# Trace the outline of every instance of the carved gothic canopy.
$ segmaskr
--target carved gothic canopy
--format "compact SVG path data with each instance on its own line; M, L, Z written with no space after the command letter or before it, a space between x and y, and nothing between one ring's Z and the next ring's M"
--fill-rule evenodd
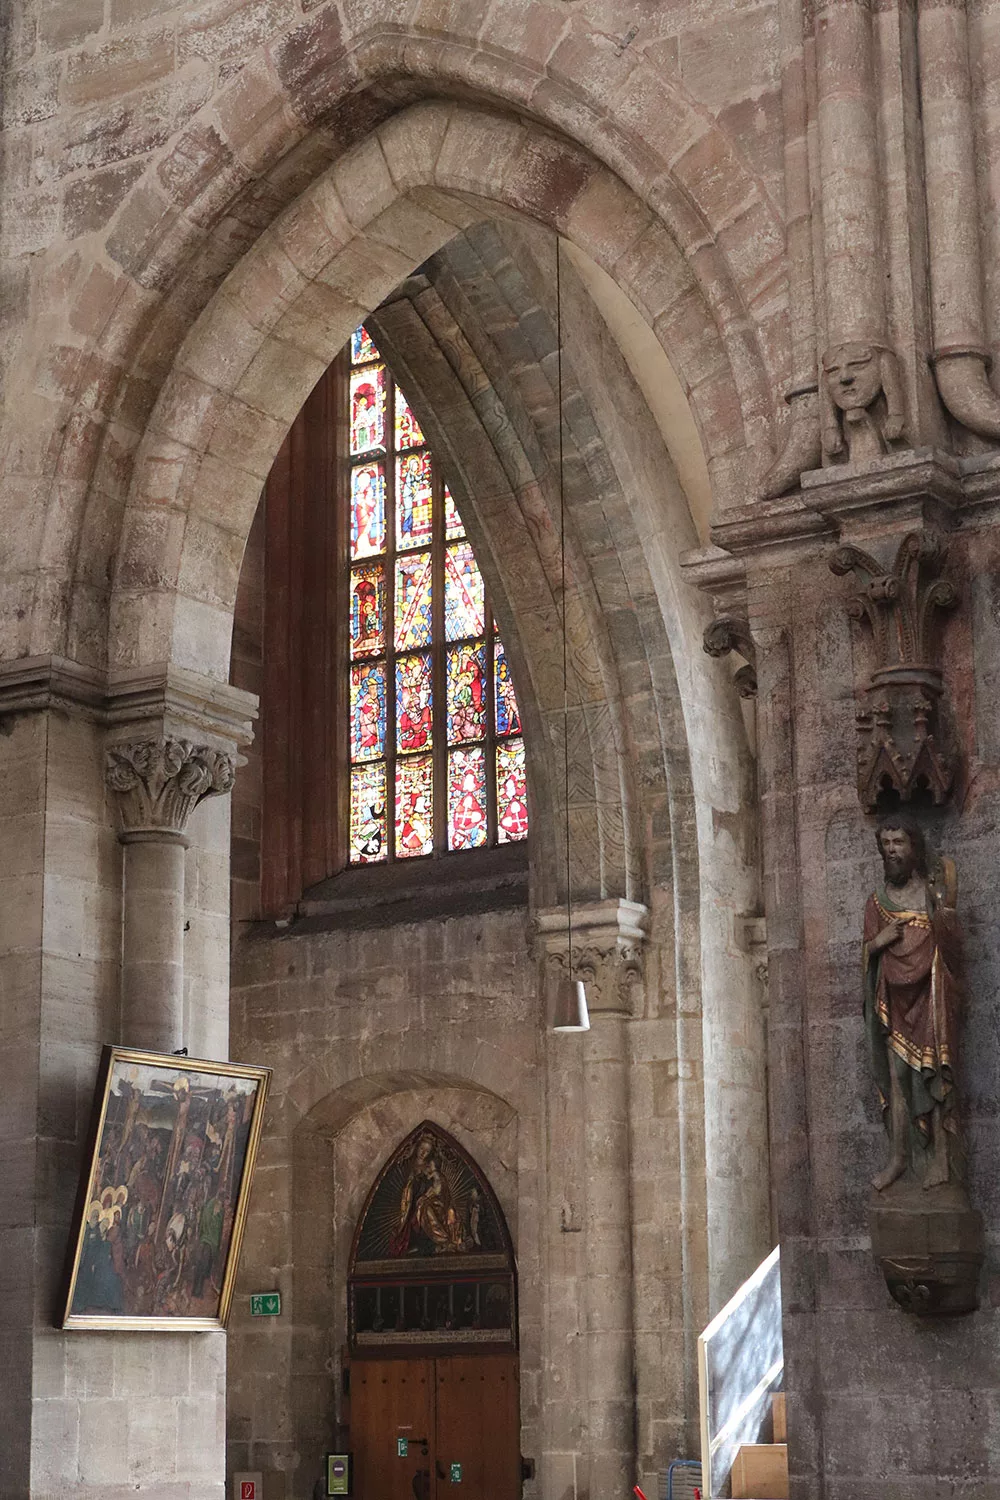
M352 1249L348 1294L350 1343L354 1354L411 1346L425 1349L478 1346L508 1348L516 1346L516 1282L514 1256L508 1229L494 1192L474 1161L448 1133L430 1121L424 1121L406 1138L381 1169L360 1216Z

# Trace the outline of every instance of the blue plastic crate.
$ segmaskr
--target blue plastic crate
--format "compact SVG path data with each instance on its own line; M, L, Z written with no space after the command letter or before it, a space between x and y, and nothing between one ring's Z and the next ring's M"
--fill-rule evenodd
M663 1485L661 1500L694 1500L701 1494L702 1482L701 1464L699 1460L681 1460L672 1461L663 1477Z

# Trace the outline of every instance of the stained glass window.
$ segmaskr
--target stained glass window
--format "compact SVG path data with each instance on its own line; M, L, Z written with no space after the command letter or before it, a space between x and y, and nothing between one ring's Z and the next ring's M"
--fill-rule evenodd
M382 763L354 765L351 769L350 842L349 859L351 863L375 863L386 859L386 766Z
M383 652L385 644L384 625L384 580L383 565L378 563L353 569L351 575L351 657L355 658Z
M402 550L427 545L432 539L432 466L430 453L426 450L410 453L396 459L396 483L397 547Z
M349 771L348 864L364 865L467 851L523 840L527 835L527 795L521 722L510 669L477 562L453 496L441 477L418 422L368 330L362 327L352 337L344 378L345 419L350 457L345 463L345 642Z
M479 847L486 844L488 836L487 801L487 786L485 754L482 748L454 749L449 755L448 790L449 850Z
M395 568L395 627L394 634L396 651L430 644L432 636L432 561L429 552L409 556L397 557Z
M385 548L385 489L384 464L376 462L355 467L351 472L351 557L358 558L380 554Z
M386 400L385 371L383 366L373 366L352 371L350 382L351 454L356 455L383 450L385 446L385 416Z
M385 664L380 662L354 665L351 671L352 758L356 761L377 759L384 754L386 713L385 692Z
M351 364L360 364L380 359L378 351L371 336L362 324L352 335L351 346Z
M449 642L484 632L484 588L482 576L476 563L471 544L467 540L448 545L445 554L445 625L446 637Z
M524 748L522 740L500 742L496 747L498 796L498 838L501 843L519 840L526 836L528 823Z
M395 395L395 442L397 450L422 446L425 441L423 434L402 391L396 386Z

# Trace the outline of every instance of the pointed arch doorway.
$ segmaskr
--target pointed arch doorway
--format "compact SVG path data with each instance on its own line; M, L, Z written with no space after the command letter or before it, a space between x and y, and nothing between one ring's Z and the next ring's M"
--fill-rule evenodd
M518 1500L521 1487L516 1265L509 1233L499 1201L476 1163L448 1133L427 1119L406 1138L380 1170L360 1215L352 1247L348 1281L350 1377L349 1418L357 1500Z

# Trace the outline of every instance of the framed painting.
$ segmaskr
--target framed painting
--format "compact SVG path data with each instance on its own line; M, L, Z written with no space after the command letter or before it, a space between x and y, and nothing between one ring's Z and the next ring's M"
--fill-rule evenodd
M231 1302L271 1069L106 1046L102 1055L85 1166L77 1202L70 1245L68 1284L61 1326L70 1329L212 1329L225 1327Z

